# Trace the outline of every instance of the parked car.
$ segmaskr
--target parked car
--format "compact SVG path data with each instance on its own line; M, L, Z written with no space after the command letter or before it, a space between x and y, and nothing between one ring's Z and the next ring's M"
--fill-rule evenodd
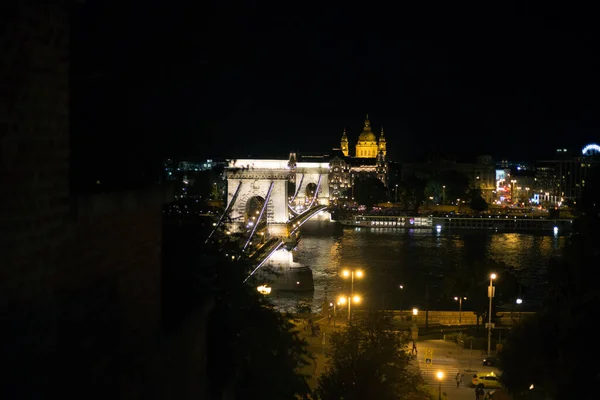
M491 373L487 374L483 373L476 373L472 379L472 386L477 387L479 386L485 388L493 388L498 389L503 387L497 375Z
M494 356L490 356L483 359L483 363L482 364L486 366L494 366L498 365L499 360L498 357Z

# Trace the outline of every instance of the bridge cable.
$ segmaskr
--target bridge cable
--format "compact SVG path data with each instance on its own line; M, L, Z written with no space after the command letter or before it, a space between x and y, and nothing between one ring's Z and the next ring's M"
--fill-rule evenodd
M235 202L236 201L242 185L242 181L240 180L238 185L231 200L227 206L224 212L218 222L216 226L205 241L205 244L207 244L216 231L219 229L222 224L224 220L229 214Z
M290 203L294 201L298 194L302 185L302 183L304 178L304 174L302 174L301 177L299 184L296 189L294 194L290 202Z
M298 221L302 222L298 222L298 226L295 227L290 233L290 235L294 233L307 221L313 216L326 209L328 207L324 205L319 205L307 210L301 214L297 217L296 217Z
M295 215L293 216L297 216L299 213L289 204L288 203L288 207L290 211Z
M255 223L251 232L251 233L242 249L242 252L244 252L249 244L262 218L265 210L267 206L274 186L274 180L273 182L272 180L265 198L263 206Z
M313 205L315 201L318 196L319 189L321 184L322 176L320 173L317 185L314 196L313 197L309 206L310 209Z
M283 239L279 239L277 243L277 246L270 251L263 259L258 265L246 278L243 282L244 284L271 256L274 252L278 250L284 243Z

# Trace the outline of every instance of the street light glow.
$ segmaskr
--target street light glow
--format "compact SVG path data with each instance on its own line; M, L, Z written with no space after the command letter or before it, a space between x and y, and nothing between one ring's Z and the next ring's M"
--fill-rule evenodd
M258 286L257 289L261 294L266 295L271 293L271 287L264 285L260 285L262 286Z
M405 287L403 285L399 285L399 288L402 289Z
M497 275L494 273L493 272L490 276L490 277L492 280L496 279Z
M441 381L444 377L444 373L442 371L438 371L436 374L437 379Z
M412 312L414 316L418 315L418 310L417 308L413 308Z
M363 275L363 271L361 270L357 270L355 273L358 278L361 278Z
M354 295L356 296L353 296L353 302L356 303L360 303L361 299L362 298L358 295Z
M344 277L346 277L350 276L350 271L348 270L343 270L342 273Z
M518 304L522 304L523 300L522 302L522 299L518 298L517 300L516 298L516 303Z
M458 300L458 296L457 298L455 295L454 300Z
M347 297L341 296L338 299L338 304L343 304L341 305L345 304L347 299L345 298Z

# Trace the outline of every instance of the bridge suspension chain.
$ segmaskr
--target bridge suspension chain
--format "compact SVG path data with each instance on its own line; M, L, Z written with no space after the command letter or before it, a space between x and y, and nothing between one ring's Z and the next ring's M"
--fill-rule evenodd
M216 231L219 229L225 219L230 213L233 206L236 201L242 185L242 181L240 180L238 185L230 202L227 206L224 212L218 222L216 226L209 235L205 242L205 244L207 244Z
M247 283L246 282L271 256L273 254L285 243L283 241L280 237L274 246L263 258L260 262L244 280L243 283Z
M310 209L313 205L318 196L319 191L322 179L322 175L320 173L314 196L313 197L309 206Z
M302 174L301 177L300 181L296 188L295 192L290 202L293 202L297 196L299 192L302 185L303 180L304 178L304 174Z
M264 212L267 207L270 198L274 185L274 181L271 181L270 185L265 198L264 203L259 214L258 218L254 224L251 233L242 249L242 252L244 252L248 246L263 216Z

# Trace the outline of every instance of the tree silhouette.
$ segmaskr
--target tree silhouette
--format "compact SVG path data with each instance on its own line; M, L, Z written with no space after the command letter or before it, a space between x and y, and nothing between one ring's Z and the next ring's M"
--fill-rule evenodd
M387 199L385 186L379 179L372 177L367 177L363 178L360 178L355 181L354 194L356 200L359 204L369 206L385 201Z
M474 211L478 212L482 212L487 210L489 206L485 200L482 196L480 189L473 189L469 191L468 195L470 208Z
M198 263L194 282L204 282L208 277L211 281L211 289L215 298L215 306L209 319L208 340L209 389L212 395L221 398L224 393L233 398L281 399L286 398L308 398L310 392L306 380L298 371L302 366L307 365L310 359L306 342L300 338L289 317L274 310L267 298L259 293L251 280L244 284L251 266L244 257L240 258L239 243L229 239L230 235L218 235L209 246L203 249ZM204 285L197 285L195 292L199 297L206 289Z
M520 398L532 398L527 389L533 384L538 390L539 395L554 399L571 398L593 399L598 396L588 389L600 383L600 377L595 369L583 368L599 355L595 345L582 346L578 344L595 343L597 334L592 328L600 318L600 292L597 286L600 276L600 271L596 266L600 265L600 235L597 230L600 220L597 214L587 214L576 221L575 230L561 258L551 261L548 272L548 291L541 310L534 318L519 325L509 336L501 356L504 382L509 390Z
M399 184L399 199L403 204L406 211L409 209L409 205L413 203L416 212L420 206L422 204L425 198L424 192L426 181L417 177L416 175L410 175Z
M383 312L372 311L363 320L352 323L343 330L332 334L331 340L332 346L332 352L327 371L320 378L317 393L321 400L359 400L374 398L384 400L401 398L407 400L427 398L422 387L422 377L410 366L410 356L407 351L408 339L404 336L388 330Z

